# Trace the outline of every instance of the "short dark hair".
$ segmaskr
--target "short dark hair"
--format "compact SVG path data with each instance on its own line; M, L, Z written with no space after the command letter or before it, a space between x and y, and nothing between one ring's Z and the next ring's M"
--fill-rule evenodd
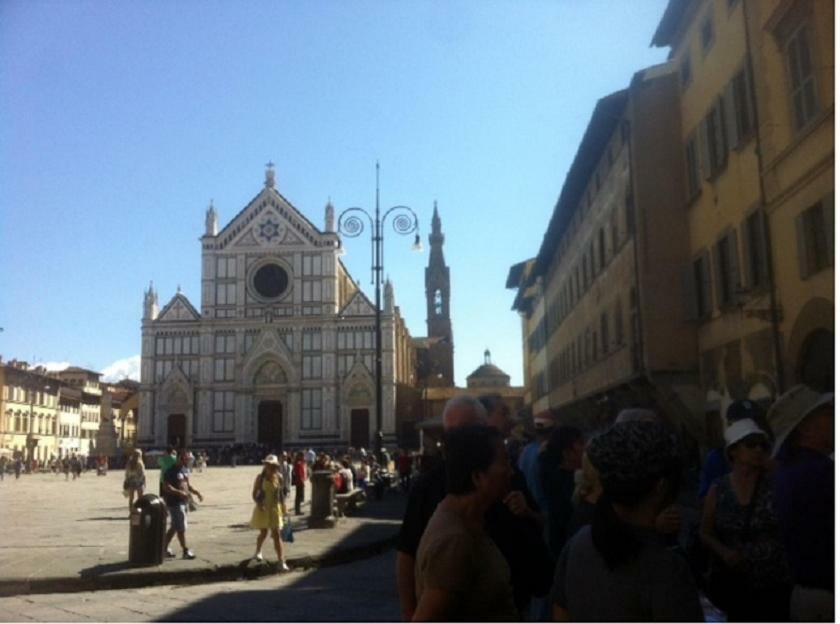
M445 434L446 458L446 490L448 494L462 495L472 492L475 488L472 478L475 472L486 471L495 459L498 446L503 440L502 434L495 428L485 425L471 425L453 430Z

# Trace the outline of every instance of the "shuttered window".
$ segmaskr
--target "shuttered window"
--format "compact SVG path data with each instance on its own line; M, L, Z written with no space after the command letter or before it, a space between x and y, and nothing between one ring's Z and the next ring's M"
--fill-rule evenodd
M766 288L769 283L769 273L766 237L766 218L763 210L756 210L745 219L741 227L741 240L743 256L743 284L746 289Z
M828 267L833 265L834 245L834 196L832 192L821 201L805 210L796 218L797 244L798 258L801 278L806 279L812 275Z
M687 186L688 200L691 201L700 193L700 177L699 164L697 150L696 132L692 132L689 136L685 148L685 153L687 180Z
M809 30L806 23L804 23L793 32L786 45L786 52L790 83L795 126L797 130L801 129L816 116L818 111L817 90L809 38Z
M737 243L737 235L734 229L717 241L714 249L716 293L719 309L724 310L736 304L736 294L740 287L740 270Z
M710 255L708 250L704 250L699 256L695 258L685 275L684 282L684 292L686 304L686 317L690 320L701 320L709 317L712 309L711 275L710 264Z

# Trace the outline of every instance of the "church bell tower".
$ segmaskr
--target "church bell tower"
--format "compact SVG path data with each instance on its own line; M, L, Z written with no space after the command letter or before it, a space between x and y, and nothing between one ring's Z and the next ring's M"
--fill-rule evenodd
M429 386L454 386L453 356L454 348L450 315L450 279L449 268L445 262L443 252L444 236L441 229L441 224L436 201L432 219L432 229L429 239L430 248L429 263L425 272L425 280L427 304L427 334L429 341L429 362L427 380Z

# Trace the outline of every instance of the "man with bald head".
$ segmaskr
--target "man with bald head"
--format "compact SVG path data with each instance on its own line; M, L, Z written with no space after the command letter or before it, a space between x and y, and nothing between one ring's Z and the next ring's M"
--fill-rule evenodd
M441 463L429 472L419 478L410 493L397 545L397 583L403 620L408 621L412 619L417 603L415 589L415 562L417 549L428 522L438 504L446 495L445 465ZM538 552L546 552L540 537L541 527L534 523L537 516L520 490L512 492L487 515L488 532L505 555L511 569L515 596L519 593L519 608L524 597L528 598L525 586L533 587L532 579L523 578L521 562L511 560L510 554L516 551L538 557ZM485 424L495 427L507 436L512 425L509 409L498 396L473 397L462 395L451 398L445 406L442 417L444 433L470 425ZM550 586L552 569L549 559L545 590ZM542 567L532 564L531 568ZM529 538L533 543L525 543Z

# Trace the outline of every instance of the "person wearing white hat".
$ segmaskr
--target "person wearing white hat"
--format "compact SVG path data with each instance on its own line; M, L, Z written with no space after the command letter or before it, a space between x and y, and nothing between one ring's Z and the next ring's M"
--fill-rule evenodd
M802 384L792 388L779 398L768 411L768 421L778 437L774 454L777 461L775 496L784 541L795 584L791 599L791 619L795 621L834 621L834 511L835 483L833 454L834 450L834 393L818 393Z
M252 495L255 505L250 523L251 527L259 530L253 559L259 562L264 561L261 549L270 530L278 560L278 569L282 571L290 570L284 558L284 547L281 537L280 531L283 525L283 519L286 514L283 496L283 479L280 471L281 465L276 455L270 454L262 461L264 470L256 477L252 490Z
M726 612L728 621L783 621L788 619L790 593L792 584L773 499L773 489L768 474L770 441L766 432L752 419L747 418L733 422L724 432L725 449L732 471L719 479L711 486L705 499L699 537L711 553L712 572L707 593L716 606Z

